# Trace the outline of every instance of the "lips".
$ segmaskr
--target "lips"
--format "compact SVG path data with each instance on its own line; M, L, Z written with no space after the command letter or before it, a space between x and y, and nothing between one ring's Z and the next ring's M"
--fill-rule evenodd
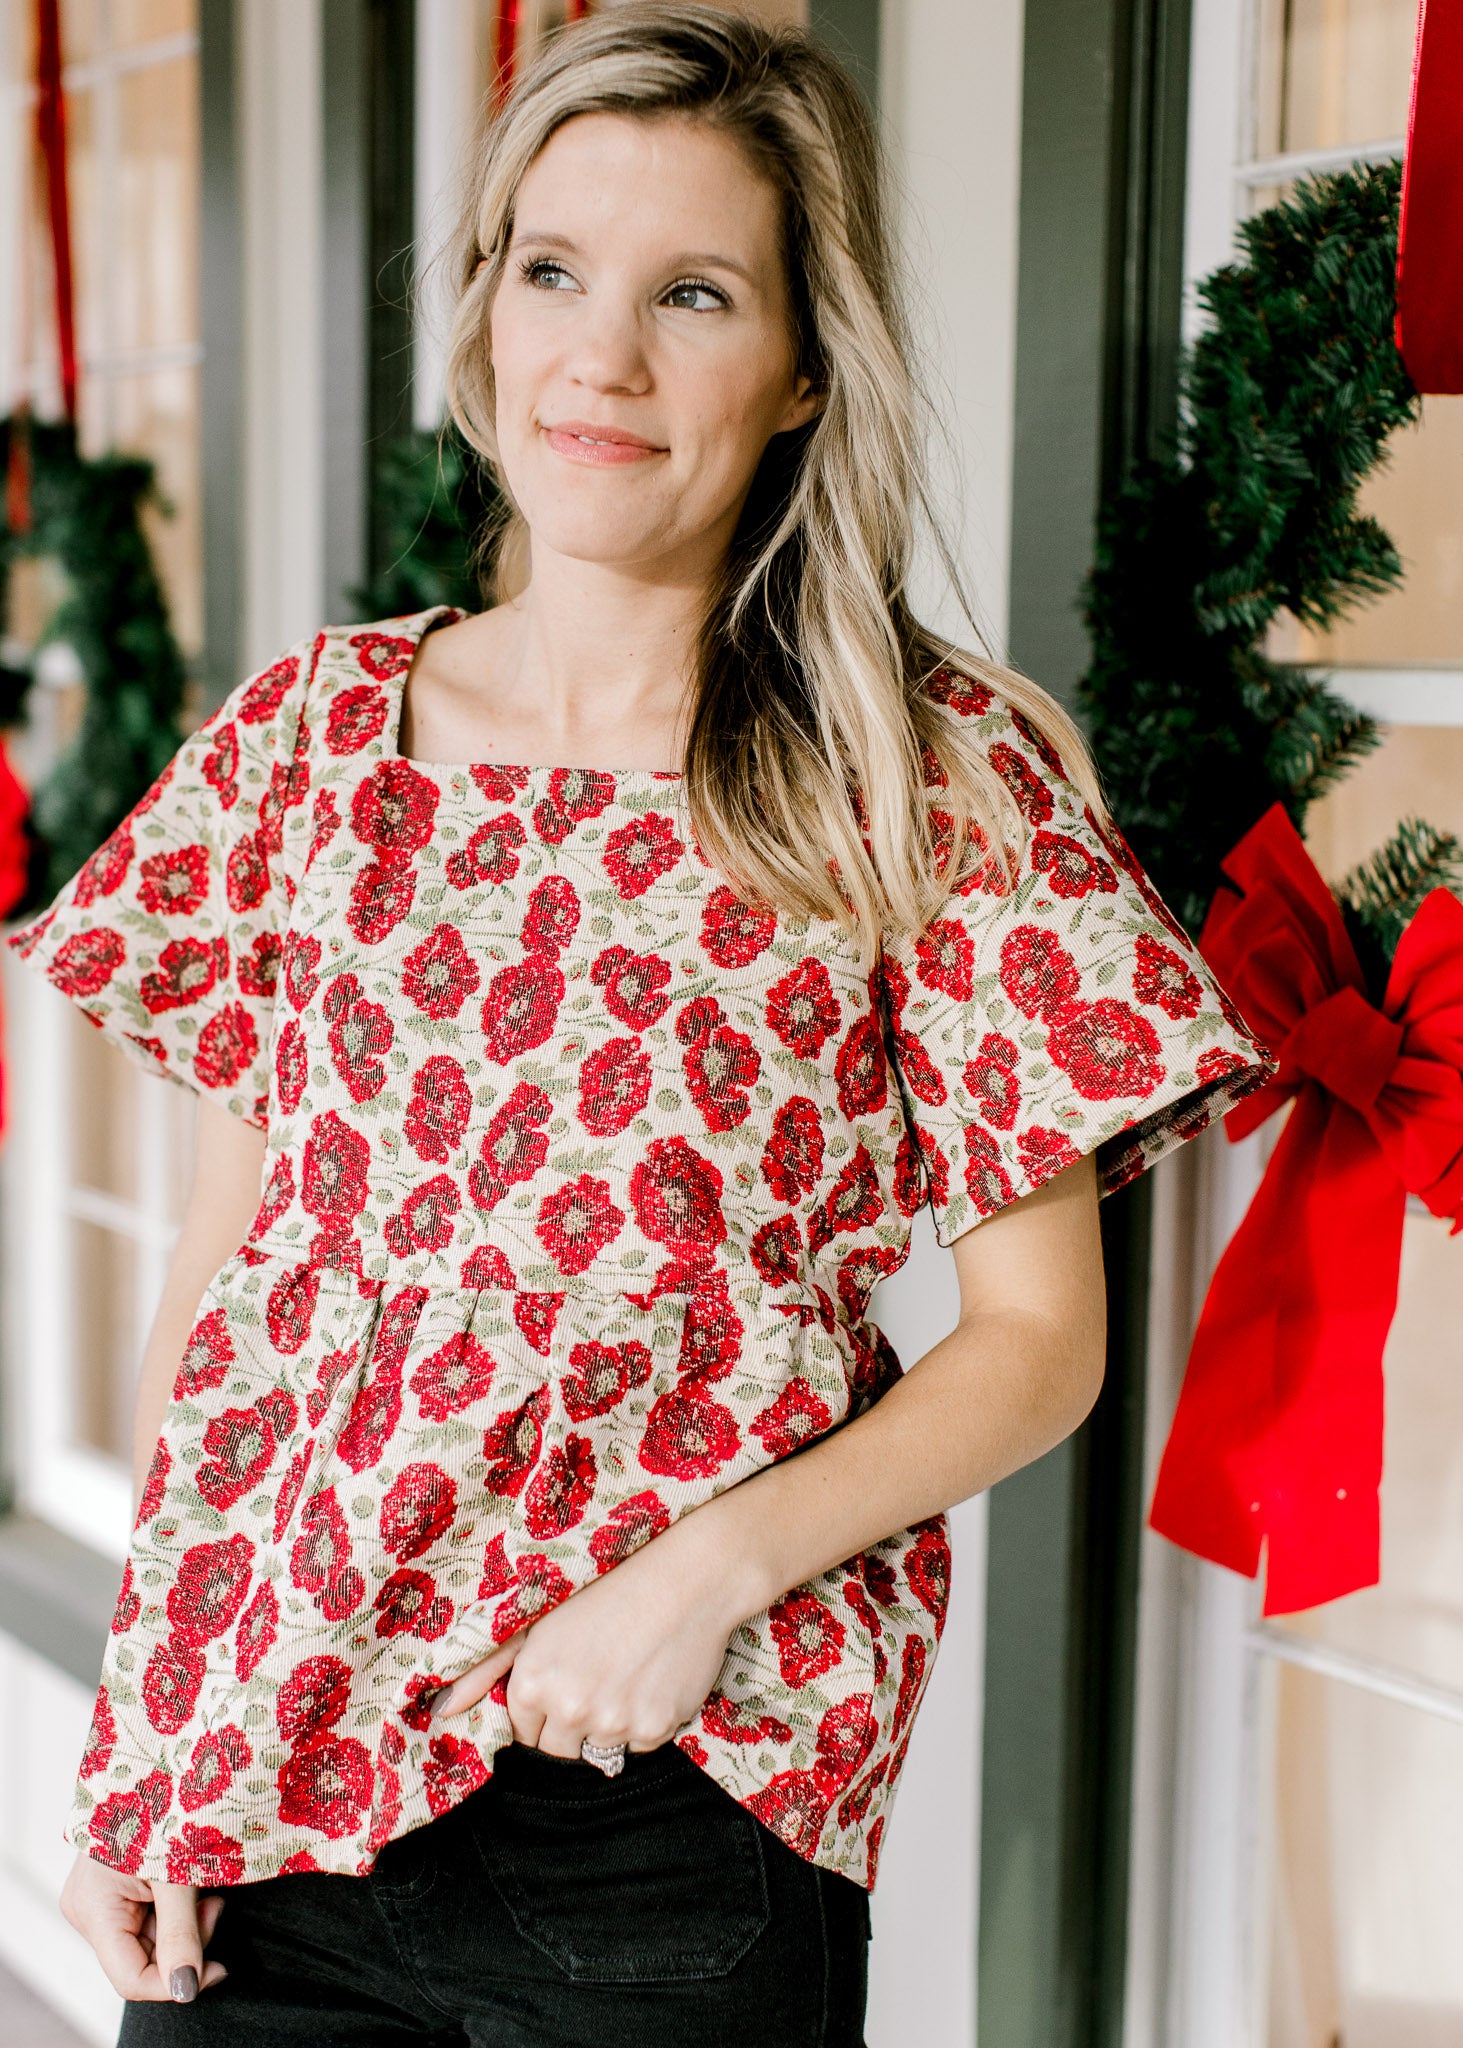
M627 430L580 420L566 420L547 425L549 434L570 435L587 442L604 443L641 449L647 452L660 452L655 444Z

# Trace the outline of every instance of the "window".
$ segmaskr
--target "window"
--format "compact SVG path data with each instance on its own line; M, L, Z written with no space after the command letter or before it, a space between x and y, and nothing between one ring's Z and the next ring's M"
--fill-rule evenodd
M138 1365L181 1214L195 1106L185 1091L147 1075L101 1041L76 1009L16 962L7 961L5 995L11 1107L5 1146L4 1274L12 1371L10 1473L20 1503L99 1548L122 1555L130 1518L131 1413ZM196 659L202 643L198 268L200 175L196 0L70 0L61 13L80 372L80 441L89 456L117 448L151 457L170 512L146 511L147 530L185 655ZM82 713L82 684L60 649L48 651L33 689L30 725L14 749L21 772L32 785L44 775ZM33 227L29 303L35 317L22 370L39 414L57 410L46 244ZM14 9L3 59L6 130L24 136L32 125L33 27L30 10ZM56 599L53 568L34 562L15 578L7 630L21 645L33 643ZM6 157L0 213L35 221L40 194L23 192L24 150Z
M1463 1957L1454 1932L1463 1904L1456 1845L1463 1808L1463 1356L1456 1310L1463 1281L1463 1243L1414 1201L1406 1218L1399 1306L1388 1348L1382 1584L1311 1612L1262 1622L1256 1586L1148 1544L1143 1595L1147 1677L1139 1721L1140 1783L1173 1785L1166 1844L1155 1851L1152 1823L1137 1815L1129 2048L1419 2048L1463 2038ZM1396 540L1408 571L1403 587L1323 636L1289 623L1272 637L1271 653L1333 674L1340 691L1383 721L1383 745L1308 814L1307 845L1331 881L1377 848L1409 811L1463 836L1463 399L1427 397L1420 425L1393 438L1390 463L1368 483L1363 501ZM1234 221L1309 171L1402 154L1417 4L1403 0L1196 0L1187 271L1195 280L1230 255ZM1166 1350L1175 1385L1154 1392L1156 1458L1199 1300L1183 1298L1183 1255L1197 1243L1211 1267L1255 1187L1273 1128L1235 1148L1214 1148L1170 1211L1158 1254L1172 1262Z

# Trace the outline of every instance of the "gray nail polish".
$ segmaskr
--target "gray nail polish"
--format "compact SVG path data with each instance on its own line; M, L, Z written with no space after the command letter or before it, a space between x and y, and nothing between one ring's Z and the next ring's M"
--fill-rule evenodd
M191 2002L196 1998L198 1990L198 1973L192 1965L182 1965L174 1968L170 1976L170 1997L175 2002Z

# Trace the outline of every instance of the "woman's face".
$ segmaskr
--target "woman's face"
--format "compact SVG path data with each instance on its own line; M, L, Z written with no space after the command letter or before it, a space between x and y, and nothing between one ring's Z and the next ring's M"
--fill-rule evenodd
M512 237L489 317L500 456L511 491L530 528L535 549L643 573L647 580L700 583L711 574L727 547L763 452L773 434L803 424L819 407L795 372L777 194L735 143L694 119L593 113L576 116L557 129L519 182ZM639 446L591 446L578 436L597 429L638 437Z

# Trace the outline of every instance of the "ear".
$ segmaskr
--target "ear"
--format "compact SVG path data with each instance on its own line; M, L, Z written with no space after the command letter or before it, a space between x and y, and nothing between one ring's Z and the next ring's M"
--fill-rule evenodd
M785 432L801 427L820 413L827 404L827 391L813 389L810 377L801 373L795 380L795 392L785 409L776 431Z

